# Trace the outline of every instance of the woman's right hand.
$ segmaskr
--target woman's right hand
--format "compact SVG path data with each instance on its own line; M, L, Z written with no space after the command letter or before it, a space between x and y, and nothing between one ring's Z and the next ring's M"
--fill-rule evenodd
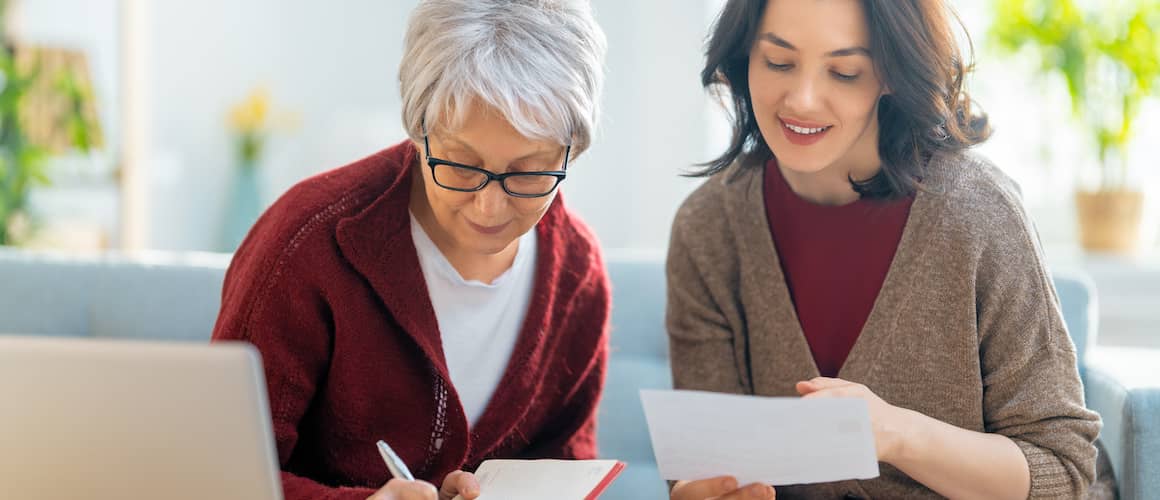
M410 481L399 479L392 479L366 500L451 500L458 495L467 500L473 500L480 495L480 487L473 474L463 471L453 471L445 477L442 489L437 491L432 484L420 480Z
M439 500L439 491L430 483L419 480L409 481L397 478L393 478L386 483L383 487L366 500Z
M719 500L774 500L776 495L774 489L767 485L756 483L750 484L740 488L736 479L730 476L718 477L693 481L680 481L675 484L670 494L670 500L704 500L708 499Z

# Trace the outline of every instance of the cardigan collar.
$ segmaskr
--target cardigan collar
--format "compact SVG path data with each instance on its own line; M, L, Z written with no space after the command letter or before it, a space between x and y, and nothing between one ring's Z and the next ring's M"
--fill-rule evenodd
M750 359L787 359L783 366L750 366L750 379L756 394L795 394L792 381L809 379L820 375L797 315L770 231L763 190L763 169L750 166L735 166L733 171L720 178L727 192L726 213L736 238L737 251L743 257L739 264L743 270L739 292L747 305L747 312L761 317L751 318L750 325L769 325L749 329ZM850 381L866 380L875 367L883 346L889 342L897 319L904 309L913 283L924 272L918 265L927 247L927 241L936 231L954 172L942 157L929 161L923 172L923 181L916 195L900 241L884 282L861 332L837 376Z

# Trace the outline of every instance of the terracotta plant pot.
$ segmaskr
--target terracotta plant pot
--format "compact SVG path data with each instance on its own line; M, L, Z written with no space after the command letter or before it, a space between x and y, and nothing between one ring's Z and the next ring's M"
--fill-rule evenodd
M1143 193L1138 191L1124 190L1105 190L1092 192L1080 191L1076 193L1076 205L1078 214L1081 244L1085 250L1096 252L1119 253L1131 253L1138 249L1143 205Z

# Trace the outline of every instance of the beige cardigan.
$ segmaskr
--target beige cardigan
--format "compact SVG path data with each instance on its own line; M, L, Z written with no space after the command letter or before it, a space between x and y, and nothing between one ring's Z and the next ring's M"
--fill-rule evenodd
M1101 424L1098 415L1085 408L1074 347L1066 330L1036 234L1020 202L1016 185L991 164L971 154L937 157L924 170L924 188L917 194L892 265L863 329L838 377L864 384L885 401L969 430L998 433L1013 439L1026 456L1031 472L1031 497L1071 498L1081 496L1095 476L1096 449L1093 445ZM770 396L796 396L794 383L820 376L795 313L769 229L763 197L763 168L733 166L709 179L682 204L674 223L667 265L668 297L667 324L675 388ZM881 464L878 479L778 488L778 498L840 498L846 495L876 498L918 498L939 496L887 464Z

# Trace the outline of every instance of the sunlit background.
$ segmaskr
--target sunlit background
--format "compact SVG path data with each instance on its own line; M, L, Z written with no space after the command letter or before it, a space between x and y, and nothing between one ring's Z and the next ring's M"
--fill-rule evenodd
M15 58L44 54L57 63L39 78L50 81L46 108L58 111L46 126L57 147L37 151L44 160L6 159L8 172L24 169L29 181L17 189L8 181L2 224L9 245L74 252L114 250L232 251L258 213L296 181L378 151L403 139L396 77L405 23L415 0L345 0L339 3L296 0L7 0L3 28ZM1160 108L1156 36L1160 17L1156 1L955 0L954 4L974 42L977 69L968 83L979 105L990 115L996 134L978 150L1018 181L1050 260L1056 265L1086 267L1099 281L1159 268L1157 234L1160 227ZM679 177L680 172L719 153L729 134L722 110L698 86L704 37L722 0L593 0L593 7L609 41L602 127L592 149L575 163L563 188L567 202L590 223L609 253L664 254L671 220L679 203L700 181ZM1077 202L1087 190L1118 195L1095 211L1112 214L1091 227L1125 226L1111 234L1099 234L1085 252ZM1160 295L1160 282L1108 282L1105 293L1127 290L1112 306L1135 312L1157 296L1140 297L1138 288ZM1121 124L1123 97L1133 97L1134 121L1101 155L1099 123ZM1073 96L1066 77L1078 61L1090 70L1079 75L1087 92ZM1111 45L1132 35L1133 58L1108 59ZM1086 45L1066 46L1051 37L1081 29ZM1131 83L1131 70L1150 77L1147 87ZM72 94L59 82L61 73L76 85ZM20 74L16 71L4 79L10 86Z
M350 162L402 140L396 77L404 26L414 1L350 0L339 3L275 0L177 2L168 0L9 0L5 25L8 39L17 47L64 48L81 56L103 140L89 152L55 153L48 162L48 184L32 187L28 213L41 235L30 235L30 244L76 248L138 248L232 251L231 218L236 217L235 185L252 168L260 209L301 178ZM722 147L727 131L722 115L698 87L703 38L721 1L593 1L595 12L609 39L608 80L601 133L590 153L577 162L564 188L569 203L588 220L608 249L663 250L674 209L697 182L677 177L690 164L708 159ZM990 115L997 133L980 150L1018 181L1046 246L1062 250L1079 244L1074 198L1077 188L1099 186L1100 165L1095 135L1075 117L1063 74L1041 71L1043 50L1005 51L991 36L998 1L954 1L976 45L977 70L969 85L979 103ZM1127 184L1149 194L1157 191L1160 128L1157 99L1144 99L1126 151ZM244 159L238 146L239 125L260 128L261 151ZM1147 207L1139 247L1146 251L1156 248L1156 209ZM239 123L235 108L247 105L266 122ZM1118 22L1104 2L1092 2L1101 22Z

